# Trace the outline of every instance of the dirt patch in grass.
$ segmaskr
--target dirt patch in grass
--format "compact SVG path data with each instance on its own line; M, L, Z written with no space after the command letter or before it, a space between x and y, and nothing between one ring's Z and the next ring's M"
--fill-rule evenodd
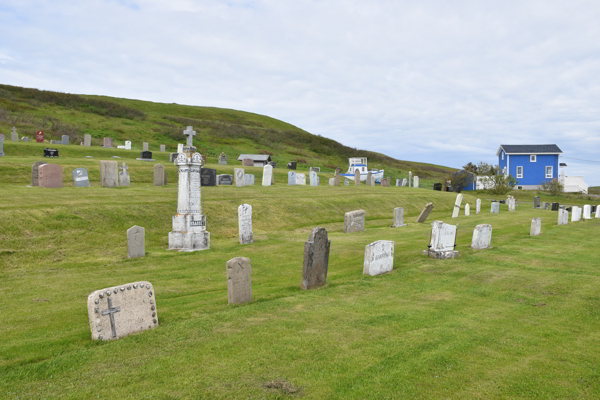
M295 395L300 394L302 388L300 388L285 380L281 379L277 379L265 382L262 386L267 389L272 389L279 390L285 394L290 395Z

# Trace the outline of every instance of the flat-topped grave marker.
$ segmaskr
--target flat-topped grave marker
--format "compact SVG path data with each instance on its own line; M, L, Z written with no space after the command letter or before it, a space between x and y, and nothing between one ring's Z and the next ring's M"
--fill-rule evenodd
M386 240L379 240L365 246L363 274L373 276L383 274L393 270L395 242Z
M84 146L90 147L92 142L92 139L90 134L85 134L84 137Z
M39 187L54 188L64 188L63 177L63 171L61 166L56 164L44 164L39 167Z
M45 157L49 157L58 158L59 156L59 151L58 149L48 148L44 148L44 151L43 156Z
M350 233L355 232L364 231L364 227L365 211L363 210L358 210L354 211L348 212L344 214L344 233Z
M498 202L492 202L491 205L491 213L499 213L500 211L500 203Z
M416 223L424 223L427 219L429 215L434 207L433 203L427 203L422 211L416 220Z
M289 171L288 174L288 185L296 185L297 181L296 171Z
M61 144L65 145L69 145L69 136L67 135L62 135L61 138Z
M228 185L228 186L233 185L233 175L225 174L220 174L218 175L217 176L217 186L221 186Z
M241 244L248 244L253 242L252 223L252 206L248 204L243 204L238 207L238 220L239 242Z
M591 205L584 205L583 210L583 219L591 219Z
M217 182L216 178L217 174L215 169L205 168L201 168L201 186L216 186Z
M138 158L136 158L136 160L141 161L156 161L156 160L152 158L152 152L150 151L145 150L140 152L140 157Z
M100 161L100 181L101 187L118 187L117 162L115 161Z
M393 223L392 227L396 228L398 227L407 226L407 224L404 224L404 208L402 207L395 207L393 211Z
M535 218L533 219L532 219L530 231L530 236L537 236L541 234L541 218Z
M247 172L244 176L245 184L245 186L253 186L255 183L255 178L254 174L247 174Z
M476 214L479 214L481 210L481 201L482 200L478 199L476 201Z
M228 282L228 304L242 304L252 301L252 272L251 261L249 258L241 257L236 257L226 262L226 267Z
M568 223L568 216L569 212L561 206L558 211L558 216L557 225L567 225Z
M112 138L108 138L106 136L103 140L103 147L108 148L112 148Z
M508 211L514 212L515 210L516 212L516 199L512 196L508 196L507 202L508 206Z
M89 187L90 185L88 174L88 170L85 168L77 168L73 170L72 171L72 175L73 185L76 187Z
M331 242L328 238L327 229L318 227L313 229L304 245L304 256L303 279L301 288L307 290L319 287L325 285L327 281L329 253L330 253Z
M434 221L432 224L431 238L428 250L424 250L423 254L433 258L440 259L454 258L458 256L459 252L454 250L456 242L456 234L457 226L446 224L441 221Z
M306 185L306 175L303 173L297 173L296 177L297 179L296 183L298 184L296 185Z
M141 150L145 151L149 151L149 146L148 142L143 142L143 149Z
M317 179L318 177L316 171L312 170L314 171L310 171L310 185L313 186L318 186L318 182Z
M236 187L244 187L245 185L245 172L243 168L234 168L234 173L235 183Z
M153 185L156 186L164 186L164 165L160 164L155 164L153 168Z
M533 208L540 208L540 196L536 196L534 197Z
M161 152L165 152L166 148L164 144L161 144L159 147L159 151Z
M577 222L581 220L581 213L582 209L581 208L577 206L573 206L572 209L572 213L571 222Z
M46 162L42 161L36 161L32 166L32 186L39 186L39 167L42 165L47 164Z
M246 158L242 160L242 165L245 166L253 167L254 165L254 161L252 159Z
M128 258L134 258L143 257L145 254L145 229L142 227L136 225L127 230L128 252Z
M473 229L472 243L471 247L474 249L485 249L491 247L492 231L492 226L489 224L481 224L476 226L474 230Z

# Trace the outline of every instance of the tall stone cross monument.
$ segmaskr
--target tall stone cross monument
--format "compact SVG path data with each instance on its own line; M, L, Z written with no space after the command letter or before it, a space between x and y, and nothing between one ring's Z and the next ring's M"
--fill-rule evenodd
M187 146L189 147L193 147L193 142L192 144L193 138L194 135L195 137L196 133L197 132L193 131L192 126L188 126L186 130L182 132L184 133L183 134L187 136Z
M168 234L169 250L194 251L210 249L211 243L211 235L206 230L206 219L202 212L201 199L201 182L200 178L201 168L204 163L201 154L197 152L195 147L189 145L183 147L183 152L179 153L175 161L179 174L178 193L177 212L172 218L172 232ZM192 141L192 137L195 133L191 126L183 133L188 135L188 144Z

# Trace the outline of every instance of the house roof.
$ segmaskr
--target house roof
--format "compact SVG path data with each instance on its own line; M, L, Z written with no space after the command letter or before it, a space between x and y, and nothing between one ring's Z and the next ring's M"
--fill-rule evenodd
M251 159L254 161L271 161L271 159L269 155L254 154L241 154L237 159L238 161L242 161L245 159Z
M500 145L500 146L496 154L498 156L501 150L504 150L506 154L561 154L562 152L558 146L554 144L542 144L538 145Z

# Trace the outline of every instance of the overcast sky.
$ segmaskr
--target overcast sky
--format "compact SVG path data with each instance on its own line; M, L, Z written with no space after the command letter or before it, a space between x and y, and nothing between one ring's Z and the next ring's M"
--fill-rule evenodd
M600 0L528 1L405 1L393 0L347 1L264 0L254 1L128 0L43 1L1 0L0 13L0 83L73 93L97 94L162 102L230 108L268 115L353 147L381 152L396 158L459 167L470 161L498 164L495 154L500 144L556 144L563 150L567 176L584 175L588 185L600 184Z

